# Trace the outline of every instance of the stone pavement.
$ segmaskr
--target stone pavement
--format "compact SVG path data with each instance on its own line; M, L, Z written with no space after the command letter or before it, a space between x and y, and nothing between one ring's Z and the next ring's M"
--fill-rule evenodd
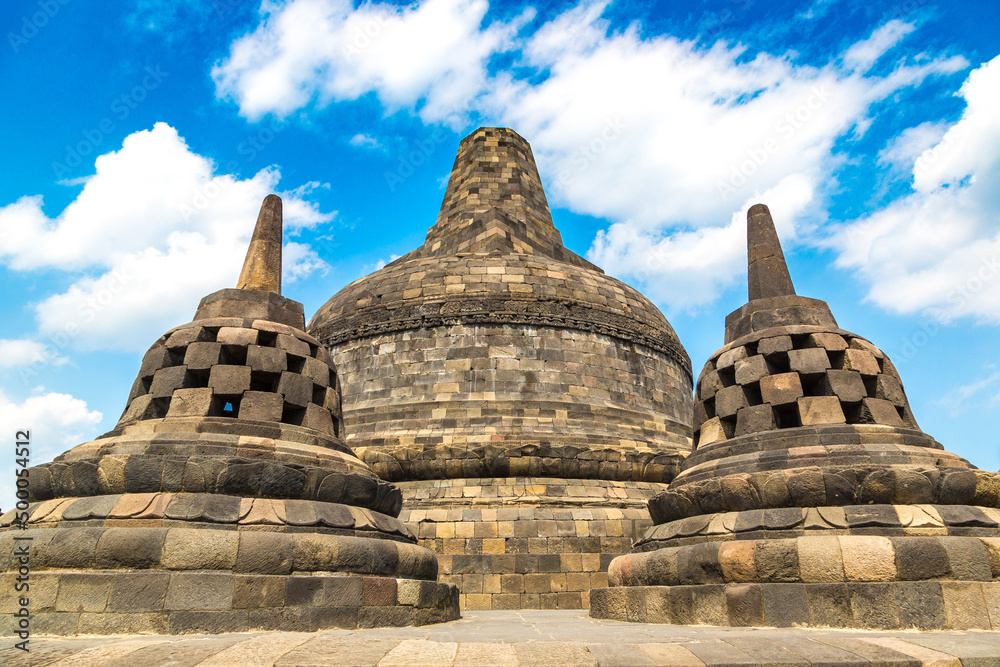
M585 665L593 667L670 665L701 667L755 665L808 666L873 665L898 667L976 667L1000 665L1000 632L970 631L931 632L748 628L640 624L590 619L584 610L552 611L523 610L519 611L466 611L462 620L422 627L322 631L315 633L272 632L203 636L144 636L32 638L30 657L12 647L13 641L6 637L0 652L0 664L58 667L106 666L111 667L277 667L334 666L338 667L483 666L495 665L526 667Z

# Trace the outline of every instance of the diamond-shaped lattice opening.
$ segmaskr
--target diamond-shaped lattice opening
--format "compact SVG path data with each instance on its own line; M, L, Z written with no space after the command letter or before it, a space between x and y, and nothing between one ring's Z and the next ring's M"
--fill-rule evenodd
M280 379L280 374L261 371L251 371L251 379L250 390L255 391L270 392L272 393L277 391L278 386Z
M305 362L305 358L297 355L287 354L286 356L287 370L292 373L301 374L304 368Z
M269 331L260 330L258 334L258 346L275 347L277 339L277 333Z
M227 365L246 365L247 361L247 347L242 345L223 345L221 359L221 363Z
M286 403L285 403L283 408L281 420L282 423L297 425L301 425L304 420L306 412L305 408Z
M214 395L212 398L212 403L210 407L210 416L217 417L225 417L236 418L239 412L240 403L242 395Z

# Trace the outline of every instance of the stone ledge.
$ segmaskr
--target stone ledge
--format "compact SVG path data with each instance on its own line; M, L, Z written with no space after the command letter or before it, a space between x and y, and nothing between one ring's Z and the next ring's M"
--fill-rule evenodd
M32 587L49 588L54 594L32 609L32 627L35 633L53 635L96 634L210 634L271 630L309 632L331 628L391 627L435 623L459 619L458 588L444 583L373 576L335 575L304 575L278 576L235 574L230 572L197 573L157 572L132 573L85 571L32 574ZM15 632L16 618L5 612L0 619L0 633L9 637Z
M592 618L648 623L697 624L738 627L827 627L877 630L1000 630L1000 582L930 582L718 584L603 588L590 591Z

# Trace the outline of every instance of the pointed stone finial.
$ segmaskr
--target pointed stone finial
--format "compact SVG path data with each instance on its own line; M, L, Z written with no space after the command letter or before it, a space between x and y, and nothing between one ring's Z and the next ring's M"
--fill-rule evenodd
M757 204L748 209L747 222L748 275L748 297L750 301L778 296L794 296L795 292L771 215L767 206L763 204Z
M264 198L236 289L268 291L281 295L282 253L282 201L277 195L271 194Z

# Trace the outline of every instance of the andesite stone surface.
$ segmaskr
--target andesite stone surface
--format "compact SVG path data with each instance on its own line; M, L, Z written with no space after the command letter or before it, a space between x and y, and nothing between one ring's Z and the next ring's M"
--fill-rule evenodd
M310 321L309 332L330 349L342 377L346 442L383 478L397 483L405 496L403 514L424 544L439 553L443 580L459 584L467 608L585 608L591 586L604 586L606 565L614 555L625 553L649 522L645 502L678 472L684 455L690 448L691 362L667 320L646 298L564 247L552 220L528 142L507 128L481 128L461 141L438 219L420 248L342 289Z
M629 553L609 564L609 588L591 591L592 616L665 623L784 627L798 625L887 629L1000 629L1000 474L980 470L946 450L916 425L897 371L887 356L868 340L838 328L826 302L795 296L768 208L756 204L748 214L749 302L726 318L725 345L708 360L699 378L694 409L696 447L668 488L648 502L654 525Z
M30 540L31 630L44 634L173 634L372 627L434 623L459 617L458 590L452 585L437 582L437 559L398 518L402 499L398 488L382 480L343 443L340 378L326 349L305 331L301 304L280 296L281 201L270 195L264 202L238 288L222 290L203 299L192 322L168 331L147 351L120 420L112 431L29 470L31 503L23 526L14 510L0 517L0 628L6 636L16 629L14 580L19 574L14 539Z

